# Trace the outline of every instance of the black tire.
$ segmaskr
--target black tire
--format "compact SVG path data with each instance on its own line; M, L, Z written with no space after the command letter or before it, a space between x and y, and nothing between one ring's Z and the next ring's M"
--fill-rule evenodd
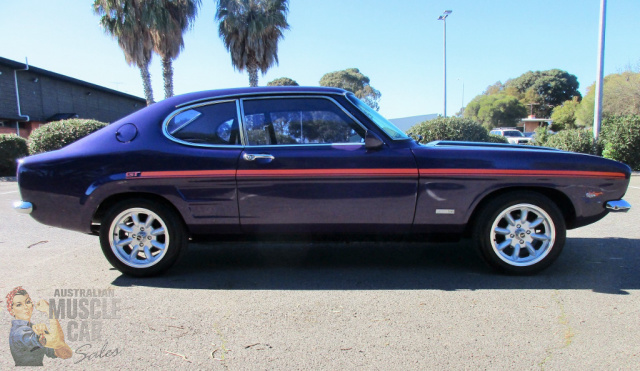
M157 275L166 271L178 261L186 250L188 243L188 237L182 220L170 209L159 203L144 199L131 199L122 201L113 206L105 215L101 223L100 232L100 241L103 253L112 266L127 275L138 277L145 277Z
M473 235L473 239L484 261L491 267L503 273L519 275L524 275L536 273L550 266L558 257L563 249L566 238L566 224L561 212L555 203L545 196L534 192L512 192L497 197L487 203L477 215ZM526 210L525 219L521 219Z

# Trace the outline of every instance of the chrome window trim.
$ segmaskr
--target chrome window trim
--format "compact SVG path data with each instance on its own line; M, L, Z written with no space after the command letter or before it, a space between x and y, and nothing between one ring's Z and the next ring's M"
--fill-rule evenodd
M346 92L344 95L346 100L359 112L368 118L371 123L392 141L397 142L404 141L413 140L408 134L406 138L394 139L381 127L354 103L348 98L349 93L350 94L354 96L356 95L350 92ZM396 124L391 123L394 127L395 125ZM385 118L385 120L389 121L390 122L389 120Z
M300 147L304 147L308 148L312 146L324 146L328 147L345 146L364 146L366 143L357 143L354 142L350 143L319 143L297 144L287 144L265 145L249 145L245 146L246 149L251 148L252 150L258 148L281 148Z
M204 102L212 101L216 101L220 99L232 100L239 99L245 99L248 97L255 96L256 99L265 98L267 97L261 97L258 95L271 94L277 94L278 97L282 94L309 94L317 96L330 95L345 96L349 93L348 91L342 92L329 92L306 90L285 90L287 91L267 92L252 92L232 94L223 95L204 98L201 98L176 105L175 108L181 108L193 104Z
M170 135L173 136L174 133L177 132L185 127L191 123L203 114L201 112L197 112L197 115L192 118L172 131L173 132L166 132ZM174 116L173 117L172 119L176 117L181 113L191 111L189 110L184 110ZM168 121L167 123L167 128L168 126Z
M189 142L173 137L167 130L168 125L171 120L180 113L194 108L206 106L223 103L229 103L236 102L236 116L238 116L238 99L226 99L226 100L203 102L186 106L181 105L181 108L172 111L162 123L162 129L163 135L172 141L177 143L195 147L208 148L244 148L242 135L240 133L241 139L241 144L231 144L227 145L213 144L195 143ZM240 120L237 124L241 125ZM239 125L239 132L241 131ZM235 118L239 120L238 117ZM193 121L192 119L189 123Z
M238 109L239 121L240 129L242 141L243 146L246 147L248 146L248 135L246 131L244 116L244 106L241 98L236 100Z
M288 96L274 95L272 96L267 96L251 98L242 98L238 99L241 103L242 131L246 138L248 138L248 133L246 132L246 128L244 124L244 101L257 100L280 99L305 99L312 98L329 100L341 110L367 133L369 129L364 125L348 111L338 102L334 99L330 97L321 95L310 95ZM256 145L252 145L247 142L243 142L246 147L286 147L318 145L326 145L330 146L341 145L364 145L364 143L354 143L350 142L346 143L319 143L297 144Z
M244 117L242 104L240 99L235 99L236 105L236 114L238 118L238 131L240 138L240 142L242 146L242 147L246 147L247 139L244 127Z

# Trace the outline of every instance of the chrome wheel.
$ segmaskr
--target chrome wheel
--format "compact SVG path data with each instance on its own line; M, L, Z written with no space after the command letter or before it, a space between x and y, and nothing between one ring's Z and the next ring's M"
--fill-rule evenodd
M566 226L564 216L554 201L544 195L530 191L513 191L496 197L486 202L476 216L473 234L479 252L487 264L499 271L511 274L530 274L538 272L546 268L557 259L563 249L566 237Z
M503 211L495 220L491 229L491 236L492 246L498 257L508 264L516 266L527 266L532 265L544 259L549 253L555 242L555 226L550 216L540 207L530 204L519 204L510 207Z
M137 207L124 210L115 217L111 223L109 233L109 244L113 253L121 262L130 267L135 268L148 268L160 262L166 254L171 241L165 221L153 211L143 208Z

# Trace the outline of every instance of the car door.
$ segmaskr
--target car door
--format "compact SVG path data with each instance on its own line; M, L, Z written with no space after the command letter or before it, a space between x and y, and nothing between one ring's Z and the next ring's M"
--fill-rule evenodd
M269 233L290 232L304 233L325 232L369 233L394 231L400 233L409 230L413 220L417 187L416 162L408 149L392 149L387 146L376 150L366 150L364 143L367 128L339 105L333 98L321 96L284 97L242 99L242 115L243 133L246 145L239 159L237 176L240 223L244 231Z
M153 159L164 167L178 169L173 171L162 171L143 174L147 177L163 179L163 183L169 184L174 188L186 210L183 214L193 233L240 233L237 200L236 173L238 159L242 150L238 121L238 104L236 100L220 100L195 104L180 109L171 114L167 119L163 129L166 136L174 142L175 151L181 153L177 160L159 158Z

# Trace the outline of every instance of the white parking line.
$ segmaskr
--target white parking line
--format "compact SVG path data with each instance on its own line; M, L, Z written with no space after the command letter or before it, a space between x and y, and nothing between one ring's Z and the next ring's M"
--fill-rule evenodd
M14 193L18 193L18 191L12 191L8 192L0 193L0 195L2 195Z
M639 189L640 189L640 187L628 186L628 188Z

